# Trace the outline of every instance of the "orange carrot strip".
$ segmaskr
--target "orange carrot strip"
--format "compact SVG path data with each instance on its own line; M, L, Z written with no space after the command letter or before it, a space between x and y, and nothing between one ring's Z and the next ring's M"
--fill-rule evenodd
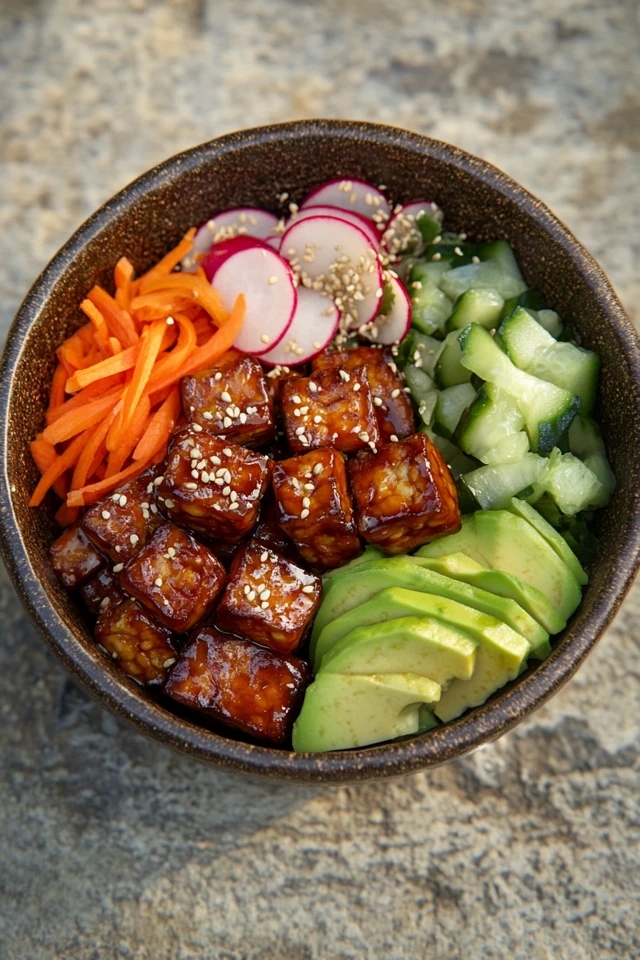
M180 389L175 387L150 420L146 430L133 452L133 461L146 461L155 455L160 449L165 447L169 437L181 413L181 396Z
M246 304L244 295L240 293L237 297L228 320L215 332L205 344L195 349L181 372L182 376L205 369L225 352L231 348L239 332L245 317Z
M119 439L117 448L109 453L105 478L120 472L129 456L137 445L146 428L151 406L149 397L144 395L140 400L133 414L130 424Z
M135 271L133 265L126 257L122 257L117 263L114 270L114 278L116 289L116 300L121 307L128 310L130 305L132 284Z
M196 232L196 228L190 228L180 242L144 275L141 279L143 281L147 278L169 274L191 250Z
M160 382L169 375L181 368L196 346L196 337L194 325L188 318L181 314L176 314L175 319L180 328L179 338L173 350L157 362L149 382L149 388Z
M133 320L127 310L122 309L117 303L105 290L98 286L94 286L86 297L100 310L104 317L111 334L119 339L125 347L133 346L138 341L138 335Z
M44 475L47 470L56 461L58 454L54 446L41 439L37 439L30 444L30 451L33 459L41 474ZM52 484L53 489L58 497L65 498L68 488L68 484L63 475Z
M109 335L108 327L104 317L95 305L89 299L84 299L80 306L86 316L88 316L95 330L97 338L104 349L106 349Z
M118 375L104 380L93 383L63 403L47 410L45 414L45 418L47 425L51 424L70 411L82 407L91 400L99 397L104 397L118 389L122 390L122 375Z
M148 328L148 335L142 339L142 345L134 368L131 382L127 388L123 409L122 422L122 430L128 429L134 413L150 377L166 331L166 323L162 321L157 321Z
M115 416L113 410L102 422L84 448L75 466L70 485L70 489L82 488L90 478L95 468L94 463L97 454L101 452L100 461L104 458L106 451L105 437Z
M86 486L80 489L70 491L67 497L67 505L71 507L80 507L94 503L129 479L142 473L149 464L142 461L136 461L119 473L95 483Z
M42 476L30 500L30 506L39 506L48 491L63 474L74 465L82 450L89 438L90 431L86 430L78 435L63 453L59 455ZM73 507L82 504L68 504Z
M134 312L139 305L148 305L153 302L148 296L141 304L142 295L148 295L152 293L158 293L161 303L166 303L168 299L167 295L170 291L179 297L185 298L192 302L195 300L211 317L218 327L228 319L228 312L225 307L219 292L202 276L184 273L179 273L167 276L143 278L140 285L140 295L132 300L131 307Z
M116 356L115 355L122 352L123 348L119 340L115 337L108 337L108 348L112 355Z
M119 398L119 391L114 391L105 396L89 402L79 409L75 409L64 414L46 428L42 435L43 439L55 444L72 438L98 423L113 409Z
M51 410L61 405L65 402L65 386L67 379L67 373L65 367L59 363L56 368L52 382L48 409Z
M77 373L66 382L66 392L71 394L76 393L97 380L102 380L107 377L123 373L135 366L140 350L140 343L115 355L76 372Z

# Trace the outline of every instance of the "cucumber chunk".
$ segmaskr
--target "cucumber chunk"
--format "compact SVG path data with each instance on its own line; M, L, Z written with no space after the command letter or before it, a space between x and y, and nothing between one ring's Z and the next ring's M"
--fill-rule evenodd
M466 383L447 388L439 393L434 413L433 424L434 431L447 439L451 439L464 410L473 402L476 392L470 383Z
M545 297L539 290L533 289L525 289L519 296L510 298L505 301L500 319L501 321L512 314L518 306L524 307L536 315L536 311L545 309L547 305Z
M535 454L528 453L520 460L483 466L465 475L463 479L482 509L500 509L509 506L513 497L536 482L543 474L547 468L547 460Z
M440 288L451 300L455 300L464 293L472 289L492 289L505 299L519 295L526 287L525 282L506 270L495 260L489 260L478 263L472 263L461 266L456 266L442 276Z
M471 324L459 335L462 352L461 364L478 376L498 386L515 399L523 415L532 450L543 454L553 449L567 430L580 405L580 399L560 387L518 369L500 348L488 331L477 324Z
M524 308L520 307L500 325L500 332L510 357L517 367L567 390L581 399L581 412L584 416L592 410L597 390L600 365L599 357L594 353L570 343L560 343Z
M500 240L487 243L479 244L478 251L479 256L482 261L493 261L506 273L510 274L521 283L523 290L526 288L521 272L514 253L509 243L505 240Z
M479 459L486 464L505 463L520 460L530 451L529 440L525 431L520 431L517 433L508 435L498 442L496 446L485 452Z
M539 323L557 340L562 331L562 322L558 314L554 310L548 309L541 309L534 312L534 315Z
M429 376L434 378L436 364L442 351L444 345L442 341L421 333L417 329L412 329L400 345L396 362L403 369L408 364L413 364L419 358L422 362L422 370Z
M425 334L430 335L437 331L442 331L448 318L453 310L453 302L439 288L425 269L422 261L418 261L413 267L410 274L409 289L412 307L412 325Z
M476 244L467 242L461 239L459 234L443 232L437 243L433 243L429 251L430 256L438 255L438 261L433 262L449 262L455 267L471 263L473 257L478 255L478 247Z
M446 388L469 382L471 378L471 372L462 365L461 360L462 355L459 340L460 330L453 330L446 337L435 367L435 380L440 388Z
M447 322L447 330L463 330L469 323L478 323L488 329L495 328L498 324L504 303L503 297L493 289L471 289L461 295L455 303L453 312Z
M405 379L410 390L412 398L417 407L420 416L426 426L430 426L438 399L438 392L432 379L424 370L410 363L404 370Z
M456 441L465 452L486 463L492 462L485 458L504 440L521 432L525 422L521 411L515 399L503 390L490 383L485 383L465 416L461 421L456 434Z
M421 259L413 263L410 273L410 282L421 281L427 279L439 288L442 276L452 268L451 262L447 260L442 260L434 261L430 259Z
M606 490L594 472L584 463L570 453L563 454L556 448L551 453L548 463L548 468L544 475L534 486L534 493L529 502L534 502L545 493L549 494L564 515L573 516L582 511L606 504L608 495Z
M456 480L465 473L469 472L478 466L477 461L468 457L454 444L446 438L435 433L430 429L425 428L420 431L426 433L442 455L450 470L453 476Z
M570 451L582 460L586 466L594 473L604 488L598 499L593 505L595 507L606 506L616 488L616 479L607 457L606 450L599 427L595 420L588 418L576 417L572 423L568 435Z

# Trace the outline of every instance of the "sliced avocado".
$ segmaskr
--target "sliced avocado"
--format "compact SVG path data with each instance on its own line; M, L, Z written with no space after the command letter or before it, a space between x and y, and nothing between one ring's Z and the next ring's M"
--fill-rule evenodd
M358 674L362 675L411 672L443 685L455 677L467 679L472 676L479 644L477 639L468 632L429 616L405 616L386 622L374 623L356 628L336 642L323 658L320 673Z
M579 560L566 541L536 509L528 503L514 496L507 508L508 511L527 521L547 542L565 564L580 584L585 585L589 579Z
M343 638L355 632L359 634L369 626L389 622L387 631L382 631L386 650L390 650L390 638L397 635L401 625L408 630L408 619L424 618L421 622L425 624L434 619L438 620L453 628L462 630L481 644L487 630L493 637L498 629L511 635L516 633L502 621L456 601L436 595L395 587L391 587L382 591L366 603L353 609L327 625L322 632L316 648L316 670L321 662L323 669L329 669L330 658L329 654ZM473 656L470 656L466 674L454 673L450 675L469 679L473 668ZM432 677L439 683L445 683L445 678ZM379 667L375 672L383 672ZM367 672L371 672L372 668L368 667Z
M513 601L520 609L513 620L505 617L504 610L493 614L502 619L528 639L532 645L531 656L537 659L545 659L551 649L547 635L560 632L567 625L541 592L524 581L510 574L488 569L460 552L440 557L422 557L420 549L415 556L406 559L441 574L459 580L479 589ZM530 618L534 621L534 625L529 623ZM524 611L525 619L521 616Z
M539 590L544 594L560 616L566 620L576 610L581 598L581 591L577 580L546 541L527 521L504 510L491 511L478 511L472 516L463 518L461 531L442 538L420 548L420 555L430 557L436 557L455 552L462 552L488 568L512 574Z
M323 579L324 589L327 590L328 581L337 575L342 574L364 563L377 559L381 559L384 555L379 549L370 544L366 545L362 554L341 567L335 568L323 574Z
M311 634L310 655L311 662L320 663L315 652L320 634L329 623L356 607L367 602L378 593L390 587L400 587L453 600L501 620L526 638L532 645L531 655L542 658L548 654L548 635L535 620L512 599L464 582L462 576L457 579L428 569L421 559L402 556L366 563L334 580L330 591L326 592L316 617Z
M416 674L356 675L350 674L320 673L307 689L301 711L293 726L293 749L297 752L316 752L355 748L415 733L422 730L429 715L421 709L423 704L432 704L438 700L441 690L438 684Z

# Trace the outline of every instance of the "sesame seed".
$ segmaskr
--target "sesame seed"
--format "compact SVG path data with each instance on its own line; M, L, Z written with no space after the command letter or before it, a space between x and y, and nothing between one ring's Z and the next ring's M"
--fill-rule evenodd
M234 490L232 490L230 494L230 498L232 502L236 502L238 498L238 493Z
M225 480L227 484L231 483L232 478L231 474L229 470L225 470L224 477Z
M175 322L173 317L168 317L166 320L166 324L169 325L173 325Z
M191 449L190 454L190 458L193 459L197 460L201 459L202 455L200 450L196 447L195 447Z
M164 502L165 507L170 510L175 506L175 502L167 497Z
M265 601L269 599L271 592L269 589L266 589L261 592L259 596L260 596L261 601Z
M110 602L110 598L109 597L105 597L101 600L100 607L103 608L103 609L108 606Z
M306 585L302 587L302 592L307 594L314 593L315 589L313 585Z
M320 463L318 463L314 466L313 470L313 474L317 476L318 475L323 471L323 465Z
M229 510L234 510L239 509L239 505L238 502L233 502L229 504Z
M203 414L203 418L209 421L213 420L213 414L209 411L205 411Z
M162 475L163 476L156 477L154 481L153 482L155 486L159 486L164 480L164 476Z
M270 341L270 337L266 334L262 334L260 339L262 343L268 344Z
M391 442L398 442L398 438L397 435L393 434L389 438Z
M122 571L124 567L124 563L119 563L115 565L114 564L113 571L114 573L118 573Z
M399 388L396 388L392 391L391 396L394 400L396 398L400 395L400 391L401 392ZM419 359L419 353L417 358L414 359Z
M309 407L306 405L302 407L301 406L300 411L301 415L305 415L308 413Z
M232 399L230 395L227 391L223 391L221 395L221 399L226 403L231 403Z
M222 463L221 462L220 458L214 455L213 454L210 458L211 463L218 466Z
M310 492L314 491L315 488L313 483L307 483L303 485L303 489Z
M312 393L316 393L318 389L317 384L314 383L316 382L311 381L310 380L308 384L308 388Z
M176 661L176 658L168 658L163 664L163 668L168 668L173 665Z
M339 373L339 374L341 378L344 382L349 382L350 380L350 376L345 370L341 369L340 368Z
M313 419L314 424L318 424L322 422L322 417L319 415L315 415Z
M358 392L361 388L359 382L358 384L357 382L353 384L353 390L354 392Z
M170 546L167 551L168 554L170 558L174 558L176 554L176 551L174 547Z
M261 562L265 563L268 559L268 551L264 551L261 555L260 558Z
M188 482L184 484L184 488L191 490L196 490L197 488L197 484L193 482Z
M454 249L454 253L459 256L464 256L463 252L458 245Z
M116 545L115 547L115 551L118 553L122 552L121 551L121 547L120 545Z
M439 261L441 258L441 254L440 252L436 252L432 257L432 261Z
M161 577L157 577L154 582L156 586L161 587L163 583L163 581Z
M303 507L305 508L309 508L310 506L310 500L309 498L305 496L302 501Z
M206 471L202 471L201 474L200 478L203 483L209 483L210 481L210 474Z
M292 400L293 402L297 404L301 403L301 398L297 395L293 395Z
M223 454L230 457L231 455L232 457L232 450L229 448L227 447L222 450Z
M225 416L223 420L223 428L227 428L231 427L232 423L232 421L230 417L229 416Z
M247 414L243 412L242 411L239 415L240 423L244 425L247 421Z
M480 259L478 256L475 255L471 257L471 262L476 265L480 263Z
M255 599L256 595L256 594L255 590L250 590L250 591L247 595L247 597L249 601L253 601Z
M235 408L232 404L226 408L226 413L229 417L233 418L235 415Z
M415 364L414 364L416 368L420 368L423 366L423 362L422 358L419 357L415 362Z
M298 427L295 432L296 436L301 436L303 433L304 435L305 428L303 427Z
M301 412L299 408L294 408L293 414L295 415L293 416L299 417L301 414Z
M129 538L131 544L135 546L138 542L139 540L139 536L135 534L131 534Z
M306 508L302 510L300 515L300 519L305 520L309 515L310 510Z
M269 278L268 283L269 285L273 285L277 283L278 281L278 277L274 275Z
M383 400L379 397L373 397L373 402L375 406L380 407L383 405Z
M223 489L222 491L222 495L225 496L229 496L231 490L230 486L226 485Z
M103 510L101 515L103 519L108 520L112 517L109 511L105 510Z
M246 597L250 592L250 588L248 584L244 586L244 593Z
M360 439L364 442L368 442L369 440L369 435L366 431L362 431L358 433L359 440Z
M311 472L305 472L304 475L305 478L310 479L312 475Z
M149 509L150 505L148 502L141 502L141 504L140 505L142 509Z
M203 429L201 425L197 423L193 423L192 426L193 431L198 432L202 432Z
M222 377L221 371L220 373L218 370L214 376L214 380L216 381L220 381Z
M261 607L262 609L266 609L270 606L269 605L267 601L263 601L262 603L261 601Z

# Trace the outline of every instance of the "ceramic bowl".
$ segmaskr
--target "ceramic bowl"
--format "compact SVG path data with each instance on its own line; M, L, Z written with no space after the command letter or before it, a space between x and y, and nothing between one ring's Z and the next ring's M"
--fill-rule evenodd
M558 691L579 667L618 609L636 570L640 545L638 497L640 464L640 354L638 340L605 274L565 226L538 200L497 168L455 147L399 129L363 123L324 120L296 122L233 133L173 157L133 182L94 214L49 263L28 294L9 332L0 375L0 409L3 415L0 443L0 538L5 561L30 618L52 650L76 680L109 709L149 737L195 758L227 769L274 778L312 782L345 781L401 775L437 765L463 755L508 731ZM576 326L585 346L597 351L602 359L601 402L599 414L618 483L617 493L597 524L601 543L580 608L555 643L551 656L492 697L485 705L430 733L365 749L305 756L245 742L221 729L205 729L169 710L121 672L93 643L82 608L58 585L48 562L48 546L54 534L50 506L32 510L27 503L38 476L26 446L42 424L56 346L84 321L77 306L93 283L109 284L116 259L126 254L140 271L149 267L193 225L229 206L252 205L278 210L277 195L286 190L291 201L299 201L317 183L344 175L386 185L392 198L400 202L419 197L434 198L445 211L447 228L466 231L472 240L509 239L530 284L544 291L549 303Z

